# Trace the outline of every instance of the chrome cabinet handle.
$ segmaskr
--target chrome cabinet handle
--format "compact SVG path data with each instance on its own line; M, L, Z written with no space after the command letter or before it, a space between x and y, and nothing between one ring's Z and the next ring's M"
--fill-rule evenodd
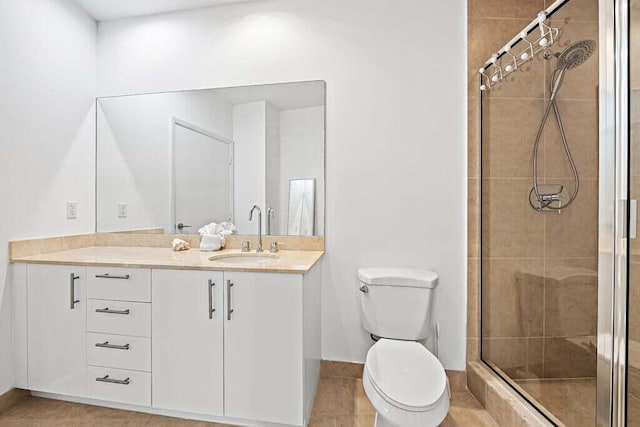
M103 309L96 309L95 312L100 313L114 314L125 315L129 315L130 313L130 309L122 310L112 310L107 307Z
M130 350L130 344L120 345L109 344L109 343L110 342L106 341L102 343L96 343L95 345L96 347L112 349L123 350Z
M359 290L364 293L368 293L369 291L368 287L365 285L361 285L363 286L359 287Z
M96 278L111 279L119 279L126 280L130 279L130 275L129 274L123 275L111 275L108 273L104 273L106 274L99 274L95 276Z
M70 273L70 308L72 311L75 307L75 304L79 303L80 301L79 299L75 299L75 280L79 279L79 276L76 276L75 273Z
M129 385L130 383L130 379L128 376L126 379L122 380L115 379L109 378L109 375L105 375L104 377L97 377L95 380L98 382L103 382L116 384L125 385Z
M231 280L227 280L227 320L231 320L231 314L235 311L231 308L232 300L231 293L231 289L234 285Z
M212 281L214 280L209 280L208 283L208 291L209 303L209 307L208 311L209 319L213 319L213 314L215 310L213 302L213 288L216 284Z

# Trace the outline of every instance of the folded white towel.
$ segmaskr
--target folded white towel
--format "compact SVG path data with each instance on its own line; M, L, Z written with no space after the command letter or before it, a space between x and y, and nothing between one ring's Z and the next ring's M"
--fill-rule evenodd
M229 222L223 222L219 224L213 223L208 224L204 226L198 230L200 235L211 235L222 234L226 235L235 234L237 231L237 227L233 223Z
M214 223L211 223L204 226L198 230L199 234L202 235L212 235L217 234L216 231L218 224Z
M200 235L202 236L200 248L204 251L218 250L224 246L226 242L226 236L237 233L237 228L232 222L223 222L219 224L211 223L204 226L198 230ZM216 236L219 240L211 237Z

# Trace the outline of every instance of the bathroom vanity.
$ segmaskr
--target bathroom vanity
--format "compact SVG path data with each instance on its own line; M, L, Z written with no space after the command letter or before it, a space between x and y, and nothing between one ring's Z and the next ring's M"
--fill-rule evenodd
M177 253L165 248L91 246L75 249L13 258L12 272L16 353L17 386L31 390L36 395L147 412L243 425L281 425L304 426L308 421L319 377L320 361L320 263L323 251L282 251L268 260L257 258L242 262L240 250L230 249L215 254L232 256L211 261L212 254L193 250Z
M325 83L314 81L109 97L96 99L95 234L10 243L11 285L14 313L15 385L41 396L174 416L241 425L305 426L308 422L320 373L320 262L324 248L324 217ZM201 252L199 230L224 222L232 222L225 251ZM193 248L179 253L169 249L177 236ZM249 241L251 253L240 251ZM278 253L261 252L263 246Z

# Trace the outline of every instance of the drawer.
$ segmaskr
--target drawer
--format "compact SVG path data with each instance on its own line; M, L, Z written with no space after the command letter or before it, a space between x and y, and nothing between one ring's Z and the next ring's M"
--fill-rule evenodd
M87 299L87 332L121 335L127 335L141 337L150 337L151 329L151 304L147 303L120 301Z
M87 369L87 390L89 398L130 404L144 406L151 406L151 374L147 372L88 366Z
M151 371L151 338L137 337L121 335L113 335L93 333L87 333L86 337L87 353L87 364L93 366L108 367L149 372Z
M99 267L87 267L87 297L93 299L103 299L128 301L151 302L151 269L129 268Z

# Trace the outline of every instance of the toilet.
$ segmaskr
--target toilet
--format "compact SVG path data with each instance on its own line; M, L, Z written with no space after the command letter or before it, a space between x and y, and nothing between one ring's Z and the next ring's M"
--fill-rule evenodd
M438 277L434 272L414 269L362 268L358 272L363 327L377 341L367 353L363 376L363 385L368 398L376 410L375 427L421 427L438 426L447 415L450 397L448 383L444 368L434 354L437 342L433 318L433 299Z

